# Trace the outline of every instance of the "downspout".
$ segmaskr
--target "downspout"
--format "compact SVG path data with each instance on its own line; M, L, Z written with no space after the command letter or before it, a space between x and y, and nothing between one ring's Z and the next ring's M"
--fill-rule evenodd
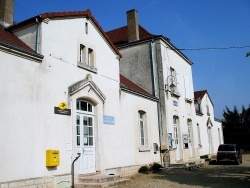
M81 153L78 153L78 155L74 160L72 163L71 167L71 171L72 183L71 188L74 188L74 164L78 159L81 155Z
M153 90L154 96L157 97L156 83L155 70L156 72L155 65L154 56L153 45L154 39L152 39L150 43L150 55L151 65L153 70L152 71L152 76ZM162 121L160 105L160 95L159 97L159 101L157 103L157 108L158 120L158 124L159 132L158 130L159 136L159 143L161 148L161 141L162 125ZM161 164L163 167L163 164L161 154L161 149L160 152L160 158ZM159 90L159 86L158 84L158 88Z
M40 30L38 18L36 18L37 27L36 38L35 51L38 53L40 53L40 48L39 50L40 42Z

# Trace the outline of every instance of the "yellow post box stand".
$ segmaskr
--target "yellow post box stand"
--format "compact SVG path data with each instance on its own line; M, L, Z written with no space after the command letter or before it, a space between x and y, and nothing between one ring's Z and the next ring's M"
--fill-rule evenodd
M59 150L46 150L46 166L48 167L52 167L59 166L60 162L60 159Z

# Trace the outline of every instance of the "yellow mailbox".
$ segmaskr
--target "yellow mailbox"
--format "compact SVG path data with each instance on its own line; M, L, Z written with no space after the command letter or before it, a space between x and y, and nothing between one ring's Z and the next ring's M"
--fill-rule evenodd
M46 150L46 166L49 167L59 166L60 160L59 150Z

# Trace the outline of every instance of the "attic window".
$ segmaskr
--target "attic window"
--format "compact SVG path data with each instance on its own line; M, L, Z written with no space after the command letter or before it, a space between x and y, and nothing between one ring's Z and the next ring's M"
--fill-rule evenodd
M85 22L85 33L88 34L88 24L89 23Z

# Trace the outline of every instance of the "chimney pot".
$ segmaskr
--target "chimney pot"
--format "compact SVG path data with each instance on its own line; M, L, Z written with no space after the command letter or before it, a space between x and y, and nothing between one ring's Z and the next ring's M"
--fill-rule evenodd
M8 26L13 24L14 7L14 0L0 0L0 24L4 26Z
M139 31L138 18L137 14L138 14L137 10L133 9L128 11L127 12L127 20L128 36L128 41L130 42L139 40Z

